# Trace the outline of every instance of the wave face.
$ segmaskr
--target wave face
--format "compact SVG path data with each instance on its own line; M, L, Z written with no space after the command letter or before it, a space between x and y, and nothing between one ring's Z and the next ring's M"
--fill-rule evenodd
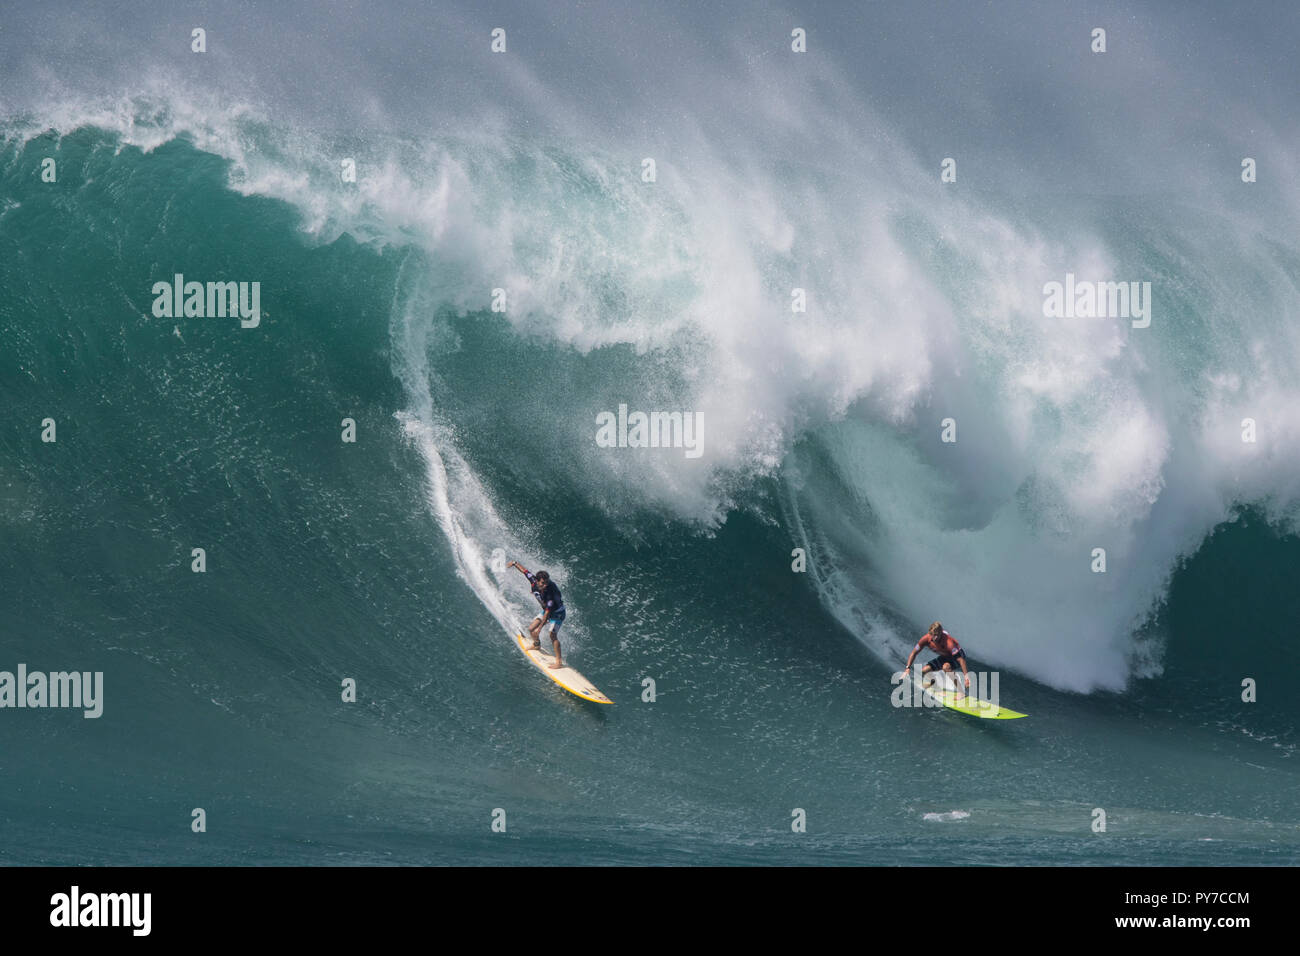
M1265 184L1246 200L1223 196L1176 163L1186 188L1171 196L1127 166L1131 188L1058 191L997 173L990 189L938 185L921 131L873 104L857 75L822 62L804 73L753 58L747 36L676 77L668 64L652 98L635 71L587 52L610 89L549 97L539 76L517 67L493 91L436 107L437 124L372 107L364 135L312 120L313 100L227 81L214 93L166 62L107 97L67 86L50 99L11 84L0 166L0 394L10 415L0 434L0 574L14 663L106 671L112 720L0 727L26 746L14 763L90 833L105 824L75 793L126 764L138 780L105 796L126 840L94 843L102 861L175 859L188 834L160 835L146 814L221 800L236 833L204 850L213 860L314 861L324 844L343 861L516 859L478 834L481 815L513 798L558 835L529 845L525 858L571 860L563 834L589 833L595 862L796 860L781 815L819 799L828 859L922 861L939 844L977 862L1007 820L1023 821L1022 863L1056 859L1074 811L1111 801L1147 841L1128 862L1208 839L1187 861L1230 861L1243 846L1295 861L1295 703L1204 708L1265 674L1253 652L1300 610L1288 584L1300 570L1300 273L1294 185ZM888 772L901 735L884 677L936 617L1036 715L1027 745L986 734L937 744L951 775L923 785ZM571 606L565 653L620 704L611 715L582 716L511 652L505 635L533 614L526 588L499 555L552 569ZM153 316L153 283L173 277L261 282L261 321ZM1044 285L1066 278L1151 282L1151 321L1044 317ZM704 451L601 447L597 418L620 407L698 415ZM16 859L63 862L39 813L16 841ZM1131 783L1190 763L1233 783ZM688 122L655 125L700 88ZM932 826L906 847L889 835L907 822ZM1274 128L1269 157L1295 139L1294 120ZM637 703L647 676L663 690L655 705ZM344 677L359 681L358 705L338 700ZM603 99L637 98L639 122ZM192 548L205 548L208 571L191 573ZM31 805L9 795L10 814L33 819ZM57 184L39 179L44 159L57 161ZM792 573L793 548L806 551L807 573ZM1033 139L1042 160L1065 148Z

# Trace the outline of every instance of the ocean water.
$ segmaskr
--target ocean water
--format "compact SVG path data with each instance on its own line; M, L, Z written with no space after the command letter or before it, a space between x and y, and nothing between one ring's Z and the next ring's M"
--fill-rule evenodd
M676 132L595 128L596 101L532 128L509 103L529 86L477 90L454 109L485 121L308 123L303 102L169 73L6 105L0 161L0 669L103 671L104 716L57 710L0 710L0 861L11 864L630 863L1290 864L1300 861L1300 710L1288 648L1300 607L1300 259L1292 184L1242 201L1189 175L1177 187L942 190L914 128L839 123L869 101L816 72L784 86L760 65L713 88ZM891 674L936 617L962 641L977 670L998 670L1002 703L1031 717L998 723L891 705ZM566 595L565 656L617 703L601 709L552 686L511 645L510 632L533 614L526 586L492 554L550 569ZM1041 286L1071 274L1152 282L1152 324L1044 318ZM700 413L704 451L598 447L596 416L619 407ZM192 281L259 281L261 319L155 317L153 284L180 273ZM742 93L759 105L745 119L727 109ZM791 313L793 287L809 289L809 312ZM643 157L658 154L658 180L643 182Z

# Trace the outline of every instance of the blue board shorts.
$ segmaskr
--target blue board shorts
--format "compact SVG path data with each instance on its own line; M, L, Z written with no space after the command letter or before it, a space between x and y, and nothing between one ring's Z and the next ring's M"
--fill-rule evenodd
M560 629L566 617L566 610L562 608L553 613L546 623L550 628L550 632L553 636L558 635ZM538 615L539 620L542 615Z

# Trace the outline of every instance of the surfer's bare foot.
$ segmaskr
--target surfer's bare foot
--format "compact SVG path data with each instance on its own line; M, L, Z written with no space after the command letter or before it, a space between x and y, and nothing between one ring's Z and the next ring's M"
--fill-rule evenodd
M558 669L564 666L562 662L557 661L550 664L549 667L552 669Z

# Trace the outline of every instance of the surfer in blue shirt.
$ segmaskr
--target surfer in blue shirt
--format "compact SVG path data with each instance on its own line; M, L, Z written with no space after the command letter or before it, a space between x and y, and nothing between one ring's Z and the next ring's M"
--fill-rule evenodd
M508 565L521 571L529 581L533 595L541 605L542 613L534 618L529 630L534 649L540 649L540 632L549 623L551 627L550 636L553 644L555 661L549 665L553 669L563 668L560 643L558 637L559 631L566 617L566 611L560 591L545 570L539 570L536 574L530 573L527 569L512 560Z

